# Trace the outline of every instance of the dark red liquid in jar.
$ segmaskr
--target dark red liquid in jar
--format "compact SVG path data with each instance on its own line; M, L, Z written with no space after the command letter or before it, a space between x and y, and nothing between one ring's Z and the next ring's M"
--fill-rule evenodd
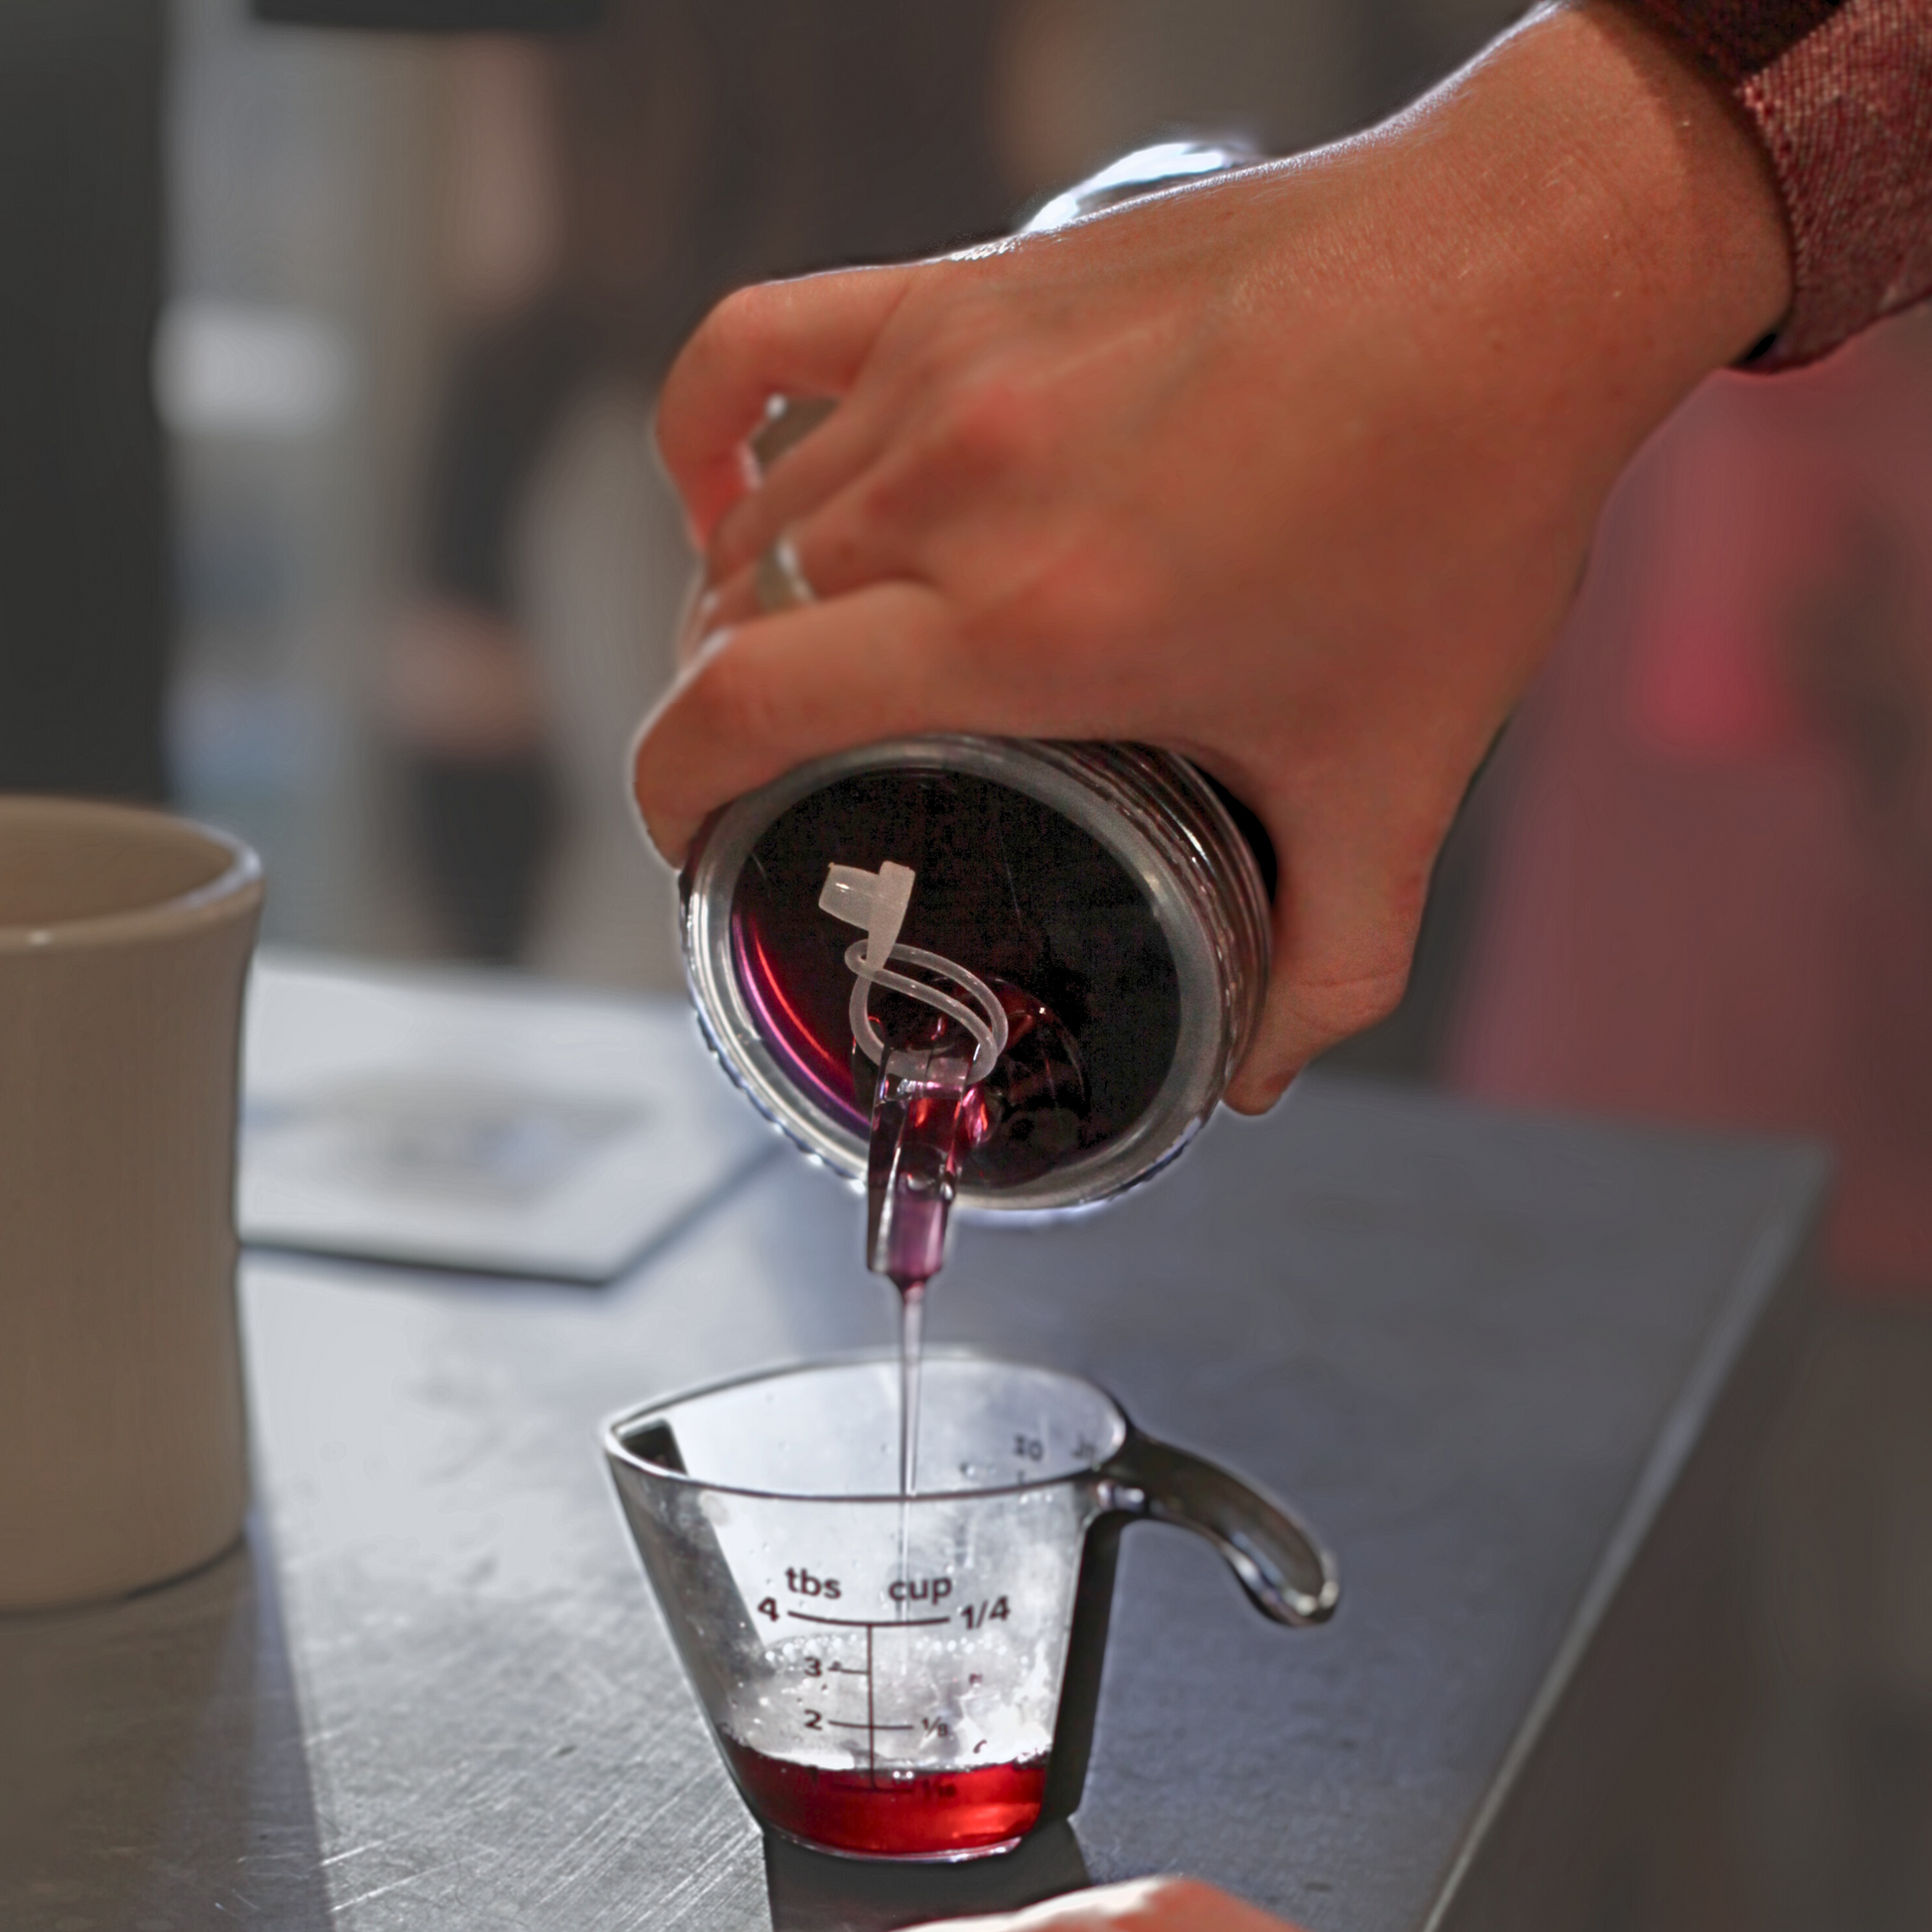
M770 1757L725 1738L727 1754L750 1804L763 1822L802 1842L849 1854L882 1858L942 1859L1004 1847L1029 1831L1040 1816L1048 1766L1045 1758L958 1770L832 1770Z
M876 1071L855 1055L848 1006L854 978L843 960L854 933L817 906L827 868L833 862L876 868L890 858L918 874L902 938L960 963L997 987L1014 1028L1008 1051L975 1102L979 1115L958 1148L959 1179L970 1187L1021 1182L1129 1129L1153 1102L1173 1061L1180 1026L1178 984L1172 955L1142 887L1098 842L1049 807L991 781L955 771L905 769L840 778L789 807L760 835L735 890L731 916L735 970L759 1032L790 1079L830 1116L868 1133ZM881 991L871 1008L888 1040L903 1045L932 1021L931 1010Z

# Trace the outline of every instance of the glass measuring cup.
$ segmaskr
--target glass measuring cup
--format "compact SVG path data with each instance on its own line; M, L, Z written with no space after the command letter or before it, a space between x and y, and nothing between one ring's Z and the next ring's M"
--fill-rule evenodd
M918 1425L919 1493L900 1496L898 1363L884 1354L782 1369L675 1396L611 1421L603 1436L621 1506L680 1656L737 1784L759 1822L807 1845L856 1857L950 1861L1008 1850L1037 1824L1068 1816L1080 1801L1098 1694L1120 1527L1138 1517L1177 1523L1214 1543L1259 1610L1285 1625L1324 1621L1338 1600L1332 1560L1287 1512L1220 1467L1142 1435L1105 1393L1076 1376L942 1350L926 1357Z

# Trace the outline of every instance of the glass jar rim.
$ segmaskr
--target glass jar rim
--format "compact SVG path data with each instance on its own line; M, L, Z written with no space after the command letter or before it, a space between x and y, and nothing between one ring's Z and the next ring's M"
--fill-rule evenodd
M961 1185L960 1208L1035 1211L1088 1205L1111 1197L1157 1173L1177 1155L1208 1118L1259 1023L1272 942L1268 897L1256 857L1212 787L1184 759L1149 747L946 735L885 742L807 763L721 809L703 827L681 878L681 923L687 977L708 1044L746 1095L801 1149L850 1179L866 1172L866 1141L849 1125L834 1118L793 1079L765 1036L738 975L730 928L737 885L759 839L791 806L845 777L891 771L957 772L1005 785L1058 811L1100 845L1139 886L1172 955L1178 984L1180 1029L1167 1074L1149 1105L1122 1133L1031 1178L1005 1186Z

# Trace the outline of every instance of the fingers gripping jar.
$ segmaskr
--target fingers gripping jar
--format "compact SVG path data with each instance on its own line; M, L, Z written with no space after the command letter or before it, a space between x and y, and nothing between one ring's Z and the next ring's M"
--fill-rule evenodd
M971 1208L1045 1209L1100 1201L1147 1176L1175 1155L1210 1114L1257 1029L1270 958L1269 881L1222 794L1184 759L1135 745L1012 741L960 736L889 742L807 764L721 809L701 831L681 877L682 941L696 1008L714 1051L754 1102L800 1146L850 1177L865 1174L880 1068L855 1039L852 931L820 907L830 868L905 867L915 876L901 931L920 950L970 969L1005 1008L1007 1040L990 1074L976 1083L972 1128L959 1139L957 1200ZM929 1014L890 992L873 1000L887 1040L907 1047Z
M1181 758L1144 746L934 737L882 744L807 764L716 813L696 842L680 882L684 955L701 1023L718 1056L752 1099L799 1145L847 1175L869 1174L876 1214L868 1239L873 1266L898 1277L877 1223L882 1159L898 1160L905 1135L877 1105L892 1069L915 1098L968 1081L971 1090L938 1155L945 1199L983 1208L1045 1209L1097 1202L1144 1178L1176 1155L1212 1111L1256 1032L1269 969L1274 855L1259 821ZM1020 232L1053 228L1163 186L1237 169L1257 158L1242 141L1172 141L1131 154L1038 208ZM839 920L867 924L871 909L837 912L832 868L882 889L897 881L890 929L854 944ZM756 452L766 463L824 419L829 403L777 403ZM769 609L798 597L797 566L780 551L770 559ZM976 1033L978 1052L953 1030L952 1062L938 1007ZM885 971L889 958L919 963L925 989ZM877 999L886 1039L870 1020L879 983L907 989Z

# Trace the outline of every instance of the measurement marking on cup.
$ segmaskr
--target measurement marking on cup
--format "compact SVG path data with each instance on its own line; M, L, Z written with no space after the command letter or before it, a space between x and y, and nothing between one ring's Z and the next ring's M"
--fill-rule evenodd
M786 1615L822 1626L864 1630L866 1638L866 1663L862 1672L834 1662L829 1670L848 1676L863 1676L866 1683L867 1717L864 1722L829 1719L815 1711L806 1711L807 1728L836 1728L865 1729L868 1741L869 1774L876 1786L878 1771L877 1735L881 1731L912 1731L922 1728L918 1724L882 1724L877 1721L873 1670L875 1631L881 1629L895 1630L945 1625L954 1620L950 1614L918 1618L871 1619L838 1618L787 1608ZM935 1735L932 1720L923 1721L925 1733ZM942 1724L935 1734L949 1734ZM971 1605L967 1618L971 1628ZM1005 1614L1003 1597L1000 1614Z
M946 1624L952 1620L950 1615L918 1618L869 1619L848 1619L824 1616L790 1609L786 1614L804 1621L846 1628L880 1629L898 1629Z

